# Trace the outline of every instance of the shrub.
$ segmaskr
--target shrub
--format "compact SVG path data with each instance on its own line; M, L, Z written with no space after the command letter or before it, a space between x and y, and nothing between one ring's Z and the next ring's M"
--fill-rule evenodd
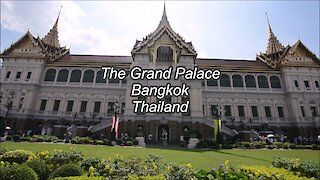
M320 146L316 145L317 144L312 144L311 147L311 149L316 150L320 150Z
M117 145L121 145L123 142L121 139L117 139L116 142Z
M23 141L30 141L31 139L31 137L29 136L25 136L27 137L21 137L20 140Z
M253 141L253 146L258 149L263 148L267 147L266 146L266 142L264 141L255 141L254 143Z
M0 166L0 175L1 173L0 179L7 180L36 180L38 179L37 175L33 169L27 166L23 165L19 165L15 164L17 165L4 166Z
M278 157L274 159L272 163L274 167L287 169L288 170L293 172L298 173L303 176L310 177L320 178L320 168L319 164L317 164L311 161L302 161L299 159L298 158L294 159L280 158Z
M289 149L290 143L286 142L284 144L283 142L282 148L285 149Z
M6 137L6 141L12 141L13 137L11 135L7 135Z
M126 141L125 144L127 146L132 146L133 144L133 142L131 141Z
M128 180L165 180L165 177L163 175L151 176L133 176L129 175Z
M65 177L59 177L53 179L55 180L103 180L105 179L101 176L97 177L88 177L85 175L81 176L77 176Z
M13 140L17 142L18 142L22 141L20 140L21 136L17 134L16 134L14 135L13 136Z
M139 144L138 140L134 139L136 140L131 141L133 142L133 145L138 145Z
M88 171L91 166L95 168L97 168L100 163L101 165L102 159L100 158L91 158L87 159L83 161L82 160L81 167L87 171Z
M99 145L103 145L105 143L101 140L96 140L95 139L94 144Z
M222 148L225 149L231 149L235 146L232 144L223 144Z
M286 170L282 168L271 167L267 167L263 166L254 165L252 166L240 166L240 171L244 174L249 175L247 176L251 177L250 179L291 179L308 179L306 178L302 178L297 176L292 172Z
M39 135L33 135L31 141L34 142L44 142L45 140L45 138L43 136Z
M169 170L166 175L167 175L166 179L176 179L191 180L195 179L195 172L191 165L191 164L188 163L187 165L179 164L181 165L173 164L169 165L168 168Z
M289 146L290 149L296 149L296 145L292 143L290 143Z
M106 145L111 146L112 144L110 143L112 142L106 139L104 141L103 139L103 144Z
M75 164L65 164L53 171L51 175L50 174L50 179L57 177L61 177L76 176L80 176L84 173L83 172L80 166L79 166Z
M206 140L202 140L204 141L200 141L197 145L198 148L211 148L215 147L215 143L212 141Z
M0 146L0 156L1 157L1 155L6 154L4 153L8 152L8 149ZM0 161L1 159L0 157Z
M57 167L65 164L72 163L77 163L83 160L83 156L80 152L74 151L63 151L59 150L61 151L56 152L53 154L49 155L49 156L46 162L49 164L53 164L54 167Z
M48 178L49 174L49 172L47 166L44 161L43 161L39 159L35 159L28 161L24 164L31 168L35 171L39 179L40 180L46 180Z
M2 161L7 161L5 162L13 163L13 162L21 164L22 163L26 162L29 158L29 157L33 157L35 155L32 152L24 150L11 150L13 151L9 151L4 154L3 155L1 158Z
M283 148L283 143L281 142L276 142L273 144L277 147L276 148L280 149L278 148Z
M77 136L71 139L71 143L78 144L89 144L91 142L92 143L93 142L91 138L87 137L81 137Z

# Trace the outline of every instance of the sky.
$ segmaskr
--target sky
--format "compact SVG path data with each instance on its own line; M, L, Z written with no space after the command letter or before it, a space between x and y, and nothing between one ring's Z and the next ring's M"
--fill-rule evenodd
M178 33L187 41L191 41L198 53L198 58L239 59L255 59L257 53L266 51L268 39L268 28L266 14L267 13L274 33L283 45L292 45L299 39L314 53L319 57L319 1L216 1L172 1L165 1L167 17L173 30ZM117 55L130 55L136 39L141 40L147 35L155 30L160 22L163 10L164 1L5 1L1 1L1 52L15 42L29 30L33 36L44 37L52 27L57 18L61 5L62 7L58 26L60 45L69 47L72 54Z

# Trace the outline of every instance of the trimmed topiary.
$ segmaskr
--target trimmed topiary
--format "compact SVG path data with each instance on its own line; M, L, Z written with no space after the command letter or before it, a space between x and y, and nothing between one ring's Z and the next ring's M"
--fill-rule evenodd
M62 177L77 176L81 176L83 174L83 170L82 169L79 165L73 164L66 164L58 168L55 171L54 170L50 176L50 180L51 179L58 177Z
M49 171L46 164L45 163L45 162L39 159L35 159L28 161L24 164L31 168L35 171L39 179L40 180L45 180L47 179L49 175Z
M17 165L7 166L0 166L0 180L38 180L38 176L37 175L33 169L25 165L19 165L15 164Z
M13 163L15 163L13 162L21 164L25 162L29 159L29 157L35 156L34 155L31 151L21 150L11 150L13 151L9 151L2 155L1 160L6 162Z

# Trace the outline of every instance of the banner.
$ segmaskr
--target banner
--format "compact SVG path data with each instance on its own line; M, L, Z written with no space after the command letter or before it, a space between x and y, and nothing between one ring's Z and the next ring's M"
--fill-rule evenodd
M221 120L219 119L215 119L214 122L214 139L216 143L217 141L219 132L220 133L222 133L221 126Z

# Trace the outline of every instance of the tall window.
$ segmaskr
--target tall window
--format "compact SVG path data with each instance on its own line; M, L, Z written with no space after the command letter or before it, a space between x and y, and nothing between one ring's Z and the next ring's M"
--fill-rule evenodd
M231 106L229 105L225 105L224 108L224 112L225 114L224 115L228 117L231 116L232 116L231 111Z
M44 81L54 81L55 80L56 70L54 69L48 69L46 72L45 76Z
M259 88L269 88L268 81L267 77L263 76L264 75L259 75L258 78L258 82Z
M122 103L121 108L121 114L124 114L125 110L125 103Z
M80 112L84 113L85 112L86 112L87 105L87 101L81 101Z
M66 111L68 112L72 112L73 108L74 101L70 100L68 101L67 102L67 107Z
M251 106L252 114L253 117L258 117L258 111L257 106Z
M11 74L11 71L8 71L6 75L6 78L9 78Z
M248 88L252 87L255 88L256 86L256 84L254 76L250 75L246 75L245 78L246 87L250 87Z
M301 111L302 117L305 117L305 111L303 106L301 106Z
M71 73L70 82L80 82L81 78L81 71L77 69L78 70L73 70Z
M245 117L244 106L238 106L238 109L239 117Z
M47 100L41 100L40 106L39 110L41 111L45 111L46 106L47 102Z
M218 80L210 79L211 80L207 80L207 86L218 86Z
M31 77L32 72L28 72L27 75L26 79L30 79Z
M115 111L115 102L108 102L108 108L107 112L110 113L114 113Z
M280 118L284 118L284 114L283 107L279 106L278 108L277 106L278 112L278 114Z
M271 76L270 78L271 88L281 88L280 80L279 77L275 76Z
M311 106L310 109L313 117L317 116L316 107L315 106Z
M265 106L265 111L266 117L272 117L271 112L270 106Z
M173 60L173 51L171 47L167 46L162 46L158 48L157 51L157 61L161 61L170 62Z
M94 113L100 113L100 110L101 102L95 102L94 107Z
M23 105L24 99L25 98L20 98L19 105L18 104L18 109L21 109Z
M96 77L96 83L106 83L106 79L103 78L104 74L104 69L103 71L102 69L98 71Z
M230 79L229 75L225 74L222 74L220 78L220 86L223 87L230 87Z
M60 100L54 100L54 102L53 111L56 112L59 110Z
M211 115L214 117L216 117L218 112L217 105L211 105L210 109L211 111Z
M86 70L84 73L83 82L93 82L94 76L94 71L92 70Z
M315 81L315 84L316 88L319 88L319 81Z
M299 88L299 84L297 80L294 80L294 84L296 88Z
M181 103L186 103L187 101L191 101L190 100L189 96L183 96L181 100ZM186 113L182 113L183 116L190 116L190 107L188 107L188 109Z
M310 81L304 81L305 87L308 88L310 87L309 82Z
M243 87L243 81L241 76L239 75L233 75L232 78L233 83L233 87Z
M17 72L16 77L16 79L19 79L21 76L21 72L19 72L21 71Z
M58 74L57 78L57 82L67 82L68 78L69 72L67 69L63 69L59 71Z

